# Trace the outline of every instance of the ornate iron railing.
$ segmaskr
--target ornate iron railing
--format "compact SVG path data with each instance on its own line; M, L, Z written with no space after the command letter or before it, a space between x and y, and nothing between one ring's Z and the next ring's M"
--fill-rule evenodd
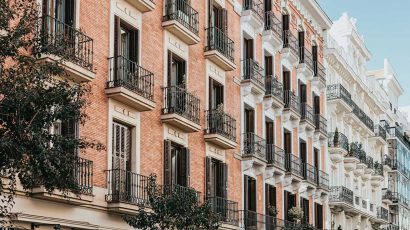
M295 156L291 153L285 153L285 164L287 172L289 172L301 177L303 177L303 168L301 159Z
M109 78L105 88L123 87L147 99L152 100L154 99L154 75L149 71L143 68L136 63L122 56L118 56L109 58Z
M278 218L272 216L260 214L253 211L246 210L242 210L240 213L240 223L239 227L242 229L253 229L276 230L300 230L307 229L318 230L311 225L305 224L300 224L288 221L282 220Z
M222 30L216 27L211 27L206 29L207 41L205 48L205 52L206 51L216 50L223 55L229 60L234 63L234 41L229 38Z
M296 113L300 114L300 106L299 97L294 94L295 93L290 90L285 90L284 93L284 107L288 109L293 109Z
M314 77L318 79L325 84L326 84L325 72L325 68L324 67L321 63L317 61L313 61L313 65Z
M265 77L263 74L263 69L259 64L259 63L252 59L247 59L242 61L243 71L243 80L251 80L253 81L260 86L264 88L265 88Z
M107 202L116 203L127 203L135 205L148 205L148 192L147 190L150 178L146 176L141 175L132 172L119 169L113 169L111 170L107 170L108 192L105 198Z
M316 123L315 122L313 112L313 108L305 102L303 103L301 103L301 119L310 122L312 124Z
M329 184L329 174L328 174L325 172L321 170L318 170L318 174L317 183L319 187L323 189L328 190L330 189Z
M331 202L343 202L353 205L353 191L343 186L332 186L331 189L329 200Z
M193 9L189 3L189 1L183 0L167 0L165 6L165 14L162 21L166 21L175 20L182 24L182 25L195 34L198 35L199 29L198 31L199 21L199 16L198 12L194 9Z
M213 110L208 110L205 115L206 117L206 123L207 127L205 131L207 135L208 134L218 134L223 136L230 140L235 141L236 141L236 120L229 115L224 112L215 109Z
M211 205L211 208L213 212L219 215L220 219L221 222L232 225L238 226L239 222L239 217L238 204L237 202L228 200L224 198L218 197L208 197L207 200Z
M385 188L383 188L382 191L382 199L387 200L389 200L393 202L394 199L393 194L389 189Z
M93 161L79 157L78 157L76 161L76 165L74 169L75 176L77 184L79 188L81 194L89 194L89 195L93 193Z
M383 165L376 161L374 164L375 175L382 176L383 176L384 171L383 166Z
M265 30L269 30L273 31L275 35L281 39L282 39L281 35L282 31L282 24L280 20L276 17L273 11L267 11L269 12L265 12Z
M264 18L264 5L262 1L258 0L244 0L243 5L243 10L250 10L255 13L260 20L263 20Z
M359 107L356 103L352 102L353 114L355 114L363 124L365 124L370 130L374 131L374 124L370 117L361 109Z
M267 160L268 164L273 165L276 167L283 169L285 169L285 155L284 150L278 147L273 144L267 144L266 149Z
M253 133L244 133L243 135L242 133L243 145L243 151L242 149L243 156L253 156L257 157L261 159L266 159L266 140Z
M41 52L53 54L58 56L62 56L63 58L91 71L93 70L93 39L86 35L81 31L55 18L48 15L43 15L41 18L40 41L41 43Z
M338 132L338 136L336 139L335 134L335 132L331 132L333 133L328 133L328 147L335 148L342 148L346 150L347 151L349 151L349 141L347 137L347 136L340 132Z
M380 125L376 125L375 127L375 131L374 129L375 136L380 137L385 140L386 140L387 136L386 130L379 124Z
M290 30L283 30L282 39L283 37L283 48L289 48L291 53L292 53L296 56L298 56L298 43L296 38L295 35L292 34Z
M278 78L271 75L265 77L265 86L266 92L265 90L265 95L271 95L280 101L283 101L283 95L284 97L283 88L283 84L277 80Z
M377 218L387 221L389 221L389 211L383 207L382 208L381 206L377 208Z
M188 92L186 89L175 86L171 86L163 88L164 92L164 107L162 110L162 114L168 114L175 113L182 116L187 119L195 123L199 124L200 118L200 99L193 94Z
M302 170L303 178L308 181L312 183L317 183L317 179L318 173L317 168L315 166L311 165L308 163L302 163Z
M350 106L351 106L352 102L351 95L341 84L334 84L336 85L331 85L327 86L327 99L328 101L333 100L340 99L342 100Z
M304 63L309 69L313 71L314 69L314 65L312 53L305 47L299 47L299 63Z
M315 114L315 122L316 130L326 134L327 136L327 121L323 116L319 114Z

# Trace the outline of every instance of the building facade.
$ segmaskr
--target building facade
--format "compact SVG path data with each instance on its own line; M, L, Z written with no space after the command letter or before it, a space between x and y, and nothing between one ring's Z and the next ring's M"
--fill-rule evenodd
M407 153L405 145L407 139L403 133L407 128L407 119L398 109L398 99L403 91L390 64L386 59L383 69L374 71L368 71L366 63L370 60L371 55L365 44L363 37L358 32L355 19L343 14L338 20L334 22L327 36L327 44L325 54L327 74L327 83L328 127L329 133L328 148L331 165L330 173L331 189L331 194L329 198L329 207L331 214L331 229L409 229L406 215L407 207L398 201L406 200L407 175L405 169Z
M196 192L201 199L211 202L214 211L221 214L222 229L271 229L293 225L288 214L291 207L300 207L304 213L303 221L320 229L409 229L410 168L410 145L405 133L408 126L405 115L398 110L398 99L403 91L391 66L386 62L383 70L368 71L366 65L371 56L356 28L355 20L344 15L333 24L315 0L215 0L199 1L177 0L106 0L97 2L90 0L38 0L42 15L41 31L46 46L55 46L68 52L69 59L64 65L72 81L89 83L93 88L87 113L90 118L83 127L69 121L55 124L54 132L85 137L103 143L107 149L101 152L90 150L80 154L77 169L83 192L80 198L70 194L66 197L57 192L49 194L41 187L33 189L28 196L19 192L14 209L17 226L39 229L52 229L55 224L64 229L130 229L121 216L134 213L147 202L146 185L147 176L155 174L159 184L183 192ZM44 60L55 60L57 56L43 55Z

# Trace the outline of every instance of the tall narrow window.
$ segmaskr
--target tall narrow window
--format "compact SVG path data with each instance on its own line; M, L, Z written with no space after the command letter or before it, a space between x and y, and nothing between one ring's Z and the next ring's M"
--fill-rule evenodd
M170 51L168 51L168 75L167 79L168 83L168 86L176 86L180 88L186 88L186 61L174 54Z
M121 20L118 16L115 16L114 23L115 23L114 28L115 32L114 37L114 53L116 57L122 57L124 60L124 62L127 62L129 66L128 68L132 68L131 66L131 62L138 63L139 41L139 31L135 28Z
M250 109L245 109L245 133L254 133L254 110Z
M318 229L323 229L323 206L319 204L315 203L315 227Z
M223 8L222 8L217 5L213 3L213 0L209 0L208 7L209 5L209 10L210 14L208 18L209 18L209 27L214 27L218 29L220 31L226 34L227 32L228 25L227 18L227 10Z
M266 143L269 144L274 144L274 122L272 121L267 121L265 122L266 136L265 134L266 138Z
M302 103L306 103L307 101L307 89L306 84L300 84L299 87L300 102Z
M253 59L253 54L254 50L253 45L254 45L253 43L253 39L246 39L245 37L244 42L244 57L245 61L247 59Z
M284 47L288 47L289 43L289 15L282 15L282 20L283 36L282 34L283 38L283 43Z
M285 130L284 135L284 149L285 153L290 154L291 154L292 150L292 134L290 132L286 132Z
M245 192L244 190L245 206L245 210L256 212L256 180L253 178L246 175L244 177L244 185Z
M272 9L272 0L265 0L264 3L264 8L265 12L271 11Z
M213 110L218 108L218 106L223 104L224 102L224 86L218 82L211 78L210 77L209 84L209 110Z
M290 220L289 215L289 210L294 207L296 207L296 195L289 192L288 191L284 191L284 206L285 220Z
M169 185L178 185L186 187L189 186L190 176L190 153L189 149L178 144L165 139L164 146L165 144L164 153L164 184Z
M307 145L305 141L300 140L300 158L302 162L303 163L307 163Z
M274 75L273 70L273 57L271 56L265 56L265 76L272 76Z
M112 168L127 171L131 171L131 132L130 128L117 122L113 122L112 131L113 138L112 139L112 147L113 151L112 158Z
M60 22L73 27L75 24L75 0L43 0L43 15L47 15L53 17L59 21Z
M228 168L226 164L218 160L208 157L206 159L206 196L209 198L213 197L217 197L226 199L227 197L227 180Z
M283 74L283 86L285 91L287 90L291 90L291 76L290 71L284 71Z
M314 96L314 114L320 114L320 96Z
M304 198L301 198L301 204L300 204L303 211L303 217L302 222L307 223L309 223L309 200Z
M265 201L266 205L267 215L272 215L269 211L271 207L275 207L278 208L276 202L276 189L273 185L267 184L265 184Z

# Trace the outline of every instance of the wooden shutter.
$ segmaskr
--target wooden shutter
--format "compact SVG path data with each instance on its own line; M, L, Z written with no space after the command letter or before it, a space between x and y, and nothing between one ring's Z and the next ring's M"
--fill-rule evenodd
M75 0L65 0L64 11L64 22L68 25L73 27L75 24Z
M138 63L139 43L139 31L138 29L134 29L130 31L130 60L136 63Z
M303 103L307 102L307 88L305 84L301 84L300 87L300 99L301 103Z
M283 29L284 31L289 30L289 15L283 15L282 18L283 25Z
M215 99L214 95L215 91L214 93L214 80L211 78L209 78L209 110L211 110L215 109L215 104L217 103L214 103L214 97Z
M272 122L267 122L265 123L266 129L266 140L267 144L274 144L274 123Z
M254 133L254 111L249 109L245 109L245 117L246 115L245 120L246 118L245 123L245 132L248 133Z
M288 71L284 71L283 74L283 82L284 90L290 90L291 88L291 84L290 86L291 81L290 76L290 72Z
M112 168L115 169L126 170L130 170L130 166L131 144L131 133L129 128L128 127L118 123L114 122L113 125L113 163Z
M271 56L265 56L265 76L270 76L274 75L273 72L273 57Z
M121 33L120 18L118 16L114 16L114 55L115 57L119 56L120 50L120 43L119 45Z
M269 215L270 215L269 210L269 206L271 205L270 194L270 186L269 184L265 184L265 204L266 214Z
M221 23L221 27L220 27L223 32L223 34L224 32L226 36L228 32L228 13L226 9L222 8L218 11L220 11Z
M304 47L305 41L305 32L303 31L299 31L298 36L299 43L299 47Z
M171 185L172 183L172 153L171 141L169 140L164 140L164 185Z
M314 113L316 114L320 114L320 96L314 96Z
M206 173L206 197L208 198L212 196L211 191L212 182L211 181L211 159L210 157L206 157L205 159Z
M313 61L317 61L318 59L318 55L317 50L318 52L317 46L312 46L312 53Z
M167 85L168 87L173 86L172 83L172 52L168 50L167 61Z
M249 190L248 192L249 186L248 181L248 176L246 175L244 175L244 210L249 210Z
M226 199L227 199L228 182L228 168L226 163L221 163L222 179L222 194L223 192L222 197Z
M208 3L208 26L209 28L214 26L212 20L214 15L213 4L213 0L209 0Z
M189 187L190 183L190 152L188 148L182 148L182 149L179 160L178 159L179 165L179 170L178 177L179 175L178 181L180 181L180 183L179 184L183 186Z

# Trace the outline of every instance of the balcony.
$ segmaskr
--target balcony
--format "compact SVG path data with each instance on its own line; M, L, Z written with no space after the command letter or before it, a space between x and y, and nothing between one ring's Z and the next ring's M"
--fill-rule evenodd
M147 189L150 178L149 177L140 175L136 173L119 169L106 170L108 183L107 186L108 191L105 197L105 199L108 204L108 210L114 212L124 214L132 214L139 210L139 207L148 205L148 193Z
M93 39L88 36L79 30L68 25L51 16L46 15L41 17L40 40L41 49L39 51L41 55L39 60L48 61L58 61L63 60L61 64L72 79L77 82L87 82L92 80L96 77L93 71Z
M349 209L353 207L353 191L343 186L332 186L330 192L329 201L329 205L330 205L332 209L336 209L339 210L339 208L345 209Z
M302 171L303 179L308 182L315 185L315 186L317 185L318 173L317 175L318 172L315 166L311 165L308 163L302 163Z
M393 161L390 156L386 156L388 155L384 156L383 163L383 169L388 172L390 172L392 170L393 166Z
M292 34L290 30L284 30L283 33L283 47L281 52L282 56L282 59L288 62L289 66L296 66L298 62L298 48L299 50L298 43L296 37Z
M285 165L287 173L297 177L301 179L304 177L304 174L302 160L296 156L290 153L285 153Z
M155 2L154 4L153 0L124 0L127 2L143 13L151 11L155 9Z
M241 85L246 87L250 87L250 90L257 95L264 95L265 93L265 78L263 74L263 69L255 60L251 59L247 59L242 61L243 71L243 73Z
M334 84L336 85L331 85L327 86L327 100L329 105L329 109L332 108L336 114L341 113L350 113L352 110L352 106L351 108L352 103L351 94L340 84Z
M314 115L315 119L315 130L320 134L319 137L321 139L326 139L327 137L327 121L323 116L319 114L316 114Z
M78 157L76 160L75 167L73 168L73 172L78 194L71 193L65 194L59 191L54 191L50 193L44 186L40 186L33 188L31 193L34 197L47 200L56 201L78 205L90 203L94 200L93 191L93 161Z
M371 138L377 143L375 144L384 145L386 144L387 133L385 129L379 124L374 126L374 134L376 134L372 137Z
M384 179L384 170L383 165L377 162L375 162L374 165L374 173L371 178L371 185L375 187L379 187L381 183Z
M278 147L273 144L267 144L266 149L266 153L267 157L268 167L271 166L275 167L284 171L285 169L286 171L285 159L285 155L284 150Z
M259 164L260 165L265 165L267 160L266 155L266 140L253 133L245 133L243 134L242 135L242 144L243 142L242 157L244 159L249 159L253 160Z
M344 161L344 165L346 172L355 171L356 175L358 172L355 170L357 169L357 165L360 161L361 153L357 149L352 147L353 145L352 143L352 145L349 149L349 151L347 155L345 156ZM359 170L361 170L360 168ZM364 174L364 171L363 172Z
M331 159L333 163L338 163L342 162L344 156L348 153L349 147L349 141L348 139L343 133L339 132L333 132L328 134L328 150L330 155L330 159Z
M221 68L226 71L230 71L236 68L234 61L234 42L227 35L224 31L216 27L211 27L206 29L207 39L205 49L205 57L209 59L209 60L213 62Z
M243 10L241 16L241 22L244 23L248 24L251 28L253 28L256 33L262 32L262 30L264 26L264 5L262 1L258 0L244 0L243 3Z
M213 211L213 212L218 214L220 218L220 221L224 224L236 226L240 225L239 224L239 218L238 203L233 201L228 200L224 198L218 197L210 197L206 199L210 204Z
M270 11L266 12L265 13L265 25L263 33L263 41L273 46L274 51L278 51L283 47L282 34L282 24L280 20L276 17L274 12Z
M312 85L315 85L322 89L326 87L326 80L325 75L326 75L324 66L319 62L317 61L313 61L313 73L314 71Z
M302 75L306 80L311 80L314 74L313 67L314 62L313 61L313 57L311 52L305 47L299 47L299 64L297 67L297 71L298 75Z
M173 34L187 44L190 45L198 44L200 42L199 31L199 15L197 11L191 7L188 1L184 0L167 0L165 6L165 15L163 18L162 26L167 30Z
M147 111L155 109L155 102L153 101L154 95L154 75L134 62L122 56L109 58L109 77L105 91L107 97L114 99L140 111Z
M322 170L318 170L317 182L318 188L320 188L326 191L330 191L329 182L329 175L323 171Z
M368 132L373 133L374 129L374 124L370 117L361 109L359 107L356 103L353 102L352 105L353 110L352 113L357 117L359 125L360 123L364 125L363 129L368 129Z
M404 136L406 136L406 134L399 130L399 127L389 127L388 132L389 136L392 138L396 138L408 148L406 149L410 149L410 142L408 138Z
M239 225L240 229L252 230L254 229L273 230L277 230L281 229L286 230L301 230L306 228L311 229L317 230L313 226L305 227L307 226L296 223L279 219L275 217L267 215L260 214L252 211L246 210L241 210L240 213L240 218Z
M315 122L313 112L313 108L305 102L303 103L301 103L301 126L305 127L306 129L306 131L311 131L315 130Z
M300 106L299 97L295 95L293 91L289 90L285 90L284 93L284 110L283 115L285 115L286 119L284 119L285 121L289 119L290 117L290 119L299 121L301 116L300 111Z
M275 77L271 75L265 77L265 95L264 100L266 105L271 106L275 109L278 110L278 114L281 112L284 106L284 100L283 85L277 80L278 78L277 76Z
M200 123L200 99L193 94L186 91L186 89L175 86L171 86L163 88L164 94L164 106L161 117L163 123L166 123L174 126L180 129L185 132L198 132L201 128Z
M386 223L389 222L389 211L383 207L378 207L377 210L377 218L381 220Z
M380 230L398 230L400 229L399 226L398 226L394 224L385 224L387 225L382 225L380 228Z
M382 202L388 205L393 204L394 201L396 201L396 199L394 199L393 194L389 189L385 188L383 188L382 191Z
M205 131L204 140L219 146L225 149L233 149L237 147L236 138L236 120L229 115L222 111L216 109L214 110L206 111L206 124L207 126Z

